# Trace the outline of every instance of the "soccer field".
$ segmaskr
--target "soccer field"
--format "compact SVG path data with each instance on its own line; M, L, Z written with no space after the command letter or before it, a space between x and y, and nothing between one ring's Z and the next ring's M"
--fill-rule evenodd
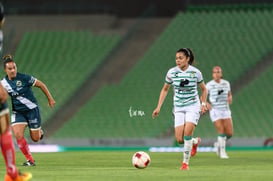
M205 180L210 181L214 180L229 181L233 180L240 181L260 181L273 180L273 151L229 151L230 160L222 160L217 157L215 153L198 153L195 157L191 158L190 167L190 171L180 171L180 160L183 153L154 153L148 152L151 158L151 163L149 167L145 169L137 169L132 166L131 159L134 151L79 151L52 153L34 153L33 155L37 163L37 167L24 167L19 165L25 161L20 151L16 153L18 169L22 171L30 171L33 175L33 181L88 181L92 180L99 181L137 181L141 180L158 181L182 180L195 181ZM3 158L0 168L0 177L4 178L5 170Z

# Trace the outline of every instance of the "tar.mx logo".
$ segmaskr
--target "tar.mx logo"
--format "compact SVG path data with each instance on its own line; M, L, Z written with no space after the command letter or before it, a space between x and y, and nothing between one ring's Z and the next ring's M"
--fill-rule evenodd
M140 116L140 117L145 116L145 112L139 109L133 109L133 108L131 105L128 111L129 113L130 118L131 117L135 117Z

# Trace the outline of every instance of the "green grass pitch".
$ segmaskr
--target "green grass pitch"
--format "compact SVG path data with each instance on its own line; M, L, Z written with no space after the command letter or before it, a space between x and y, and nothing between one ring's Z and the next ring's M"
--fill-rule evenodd
M19 165L25 161L23 156L19 151L16 154L18 169L22 171L30 171L33 175L33 181L109 181L138 181L142 180L153 181L170 181L174 180L201 181L205 180L210 181L230 181L234 180L241 181L254 181L273 180L273 152L272 151L228 151L230 159L224 160L218 158L215 153L198 153L195 157L191 158L190 167L190 171L180 171L180 160L183 153L154 153L148 152L151 158L151 163L149 167L145 169L137 169L132 166L131 159L134 151L78 151L54 153L34 153L33 155L36 161L37 167L24 167ZM0 177L4 178L5 170L4 161L2 157L2 163L0 167Z

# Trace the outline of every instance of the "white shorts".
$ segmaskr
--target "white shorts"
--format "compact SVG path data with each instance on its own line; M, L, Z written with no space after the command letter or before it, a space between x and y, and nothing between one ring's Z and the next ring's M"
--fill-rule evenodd
M182 126L183 125L187 122L190 122L196 125L198 124L198 121L200 117L200 112L186 111L183 111L179 112L175 112L174 115L174 127Z
M212 122L214 122L221 119L227 119L231 118L231 111L229 110L223 110L211 109L210 112L210 117Z

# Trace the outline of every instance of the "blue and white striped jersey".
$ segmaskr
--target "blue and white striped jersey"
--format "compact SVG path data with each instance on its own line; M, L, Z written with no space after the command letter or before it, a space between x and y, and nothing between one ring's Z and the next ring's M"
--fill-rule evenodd
M30 110L37 107L38 105L37 101L33 94L32 87L37 79L32 76L25 74L24 74L17 72L17 76L13 80L9 80L7 76L4 77L2 81L1 81L3 86L7 91L11 98L12 102L12 110L15 111L22 112Z

